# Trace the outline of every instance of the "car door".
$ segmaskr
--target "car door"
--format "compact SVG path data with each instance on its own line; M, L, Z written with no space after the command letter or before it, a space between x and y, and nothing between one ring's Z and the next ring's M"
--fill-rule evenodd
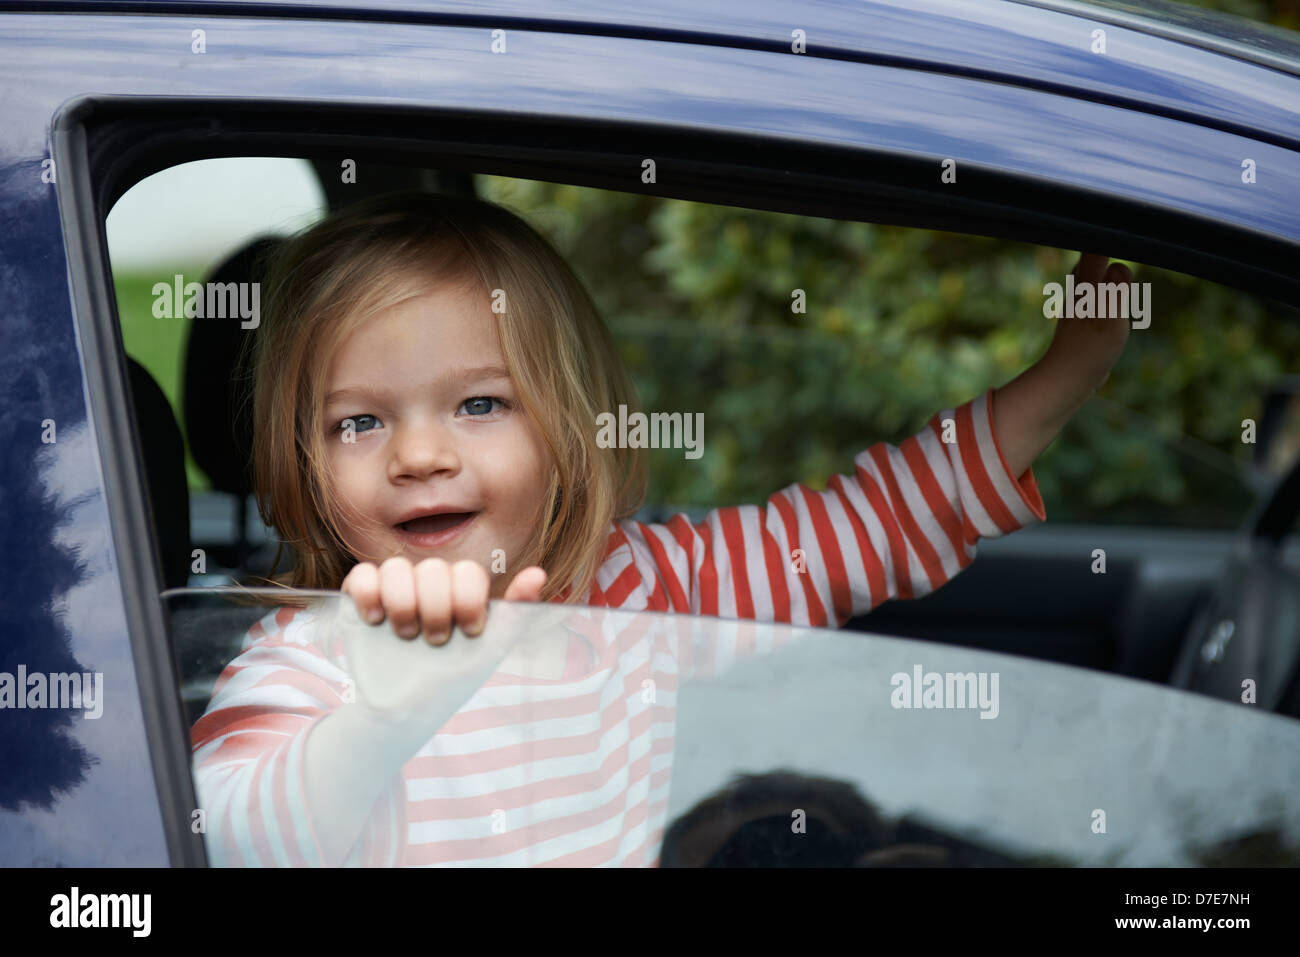
M1083 17L1026 8L1014 22L982 4L956 15L942 6L847 5L802 13L807 25L686 5L589 21L580 33L558 25L575 11L553 8L494 24L465 21L451 5L430 4L420 13L376 3L365 12L322 7L311 18L257 16L224 10L202 23L174 13L5 14L0 77L9 90L3 200L14 230L3 239L11 310L3 379L21 412L6 421L12 507L43 521L27 547L5 551L5 569L34 586L14 593L11 632L66 651L81 665L104 663L107 741L80 724L54 769L36 746L20 752L13 765L29 789L6 806L5 841L14 862L200 863L203 843L190 827L195 802L150 513L105 258L103 219L116 197L145 174L189 158L236 154L309 155L334 165L406 162L816 215L1002 235L1065 248L1092 247L1295 301L1298 280L1288 268L1300 239L1291 185L1299 180L1292 76L1207 50L1179 48L1173 64L1151 54L1173 52L1172 42L1131 26L1111 26L1106 61L1088 51L1094 25ZM78 509L66 543L47 486ZM1240 171L1245 158L1268 173L1244 191ZM30 830L45 812L58 815L61 827ZM83 840L87 832L129 834L125 841ZM42 443L50 419L62 437Z

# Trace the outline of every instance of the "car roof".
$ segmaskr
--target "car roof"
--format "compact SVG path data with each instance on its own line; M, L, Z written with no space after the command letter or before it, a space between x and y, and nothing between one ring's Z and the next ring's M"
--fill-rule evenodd
M617 5L598 0L214 0L141 3L137 0L100 0L74 9L168 12L261 18L302 18L532 30L647 39L790 53L793 30L804 30L807 56L882 64L1024 86L1186 120L1300 150L1300 33L1162 0L970 0L746 0L661 0L653 4ZM1106 55L1093 53L1093 30L1106 30Z
M1143 0L1139 3L1128 0L1009 0L1015 2L1120 25L1288 72L1300 75L1300 33L1192 5L1186 0Z
M1077 19L1107 23L1300 74L1300 35L1285 29L1189 4L1186 0L895 0L748 0L742 7L733 0L662 0L652 5L616 5L603 0L178 0L100 0L81 7L221 8L223 14L253 13L273 17L324 13L350 19L507 19L579 31L616 29L708 35L718 41L770 38L774 27L784 39L786 27L833 38L833 46L865 52L874 46L870 41L889 42L888 32L877 32L894 21L919 29L937 17L976 24L997 22L1007 8L1030 7Z

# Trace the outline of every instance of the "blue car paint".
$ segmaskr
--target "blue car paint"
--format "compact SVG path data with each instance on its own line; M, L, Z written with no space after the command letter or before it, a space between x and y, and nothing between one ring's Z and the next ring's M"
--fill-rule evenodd
M148 565L113 529L111 502L138 492L114 487L104 471L105 409L90 410L90 377L120 387L120 371L86 366L111 351L85 343L74 313L66 219L70 185L42 181L57 117L87 95L194 98L261 97L314 103L446 106L516 115L567 115L764 135L778 140L956 158L960 166L1003 169L1271 235L1300 246L1295 184L1300 183L1300 79L1288 73L1110 23L1105 57L1088 51L1095 20L1019 4L957 2L728 5L673 2L616 14L593 3L97 4L63 13L0 11L0 218L0 296L0 388L3 392L1 488L7 512L0 547L0 671L102 672L106 707L98 722L55 710L0 711L0 865L162 865L183 859L165 838L164 815L187 817L189 809L161 799L143 716L159 703L141 700L140 635L133 644L126 575ZM491 55L489 27L501 19L509 29L509 55ZM1236 172L1246 156L1256 161L1260 180L1247 187ZM806 30L810 53L789 54L791 30ZM207 54L191 54L191 30L207 30ZM55 421L56 442L41 442L47 419Z

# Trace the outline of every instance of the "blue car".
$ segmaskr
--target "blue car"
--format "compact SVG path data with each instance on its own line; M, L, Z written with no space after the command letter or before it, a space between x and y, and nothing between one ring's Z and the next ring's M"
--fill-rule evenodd
M599 4L414 0L104 3L0 5L0 243L3 536L0 559L0 864L18 867L184 867L255 863L251 841L196 783L193 732L251 631L272 620L284 596L248 584L269 572L279 537L253 514L240 370L247 324L194 322L183 358L184 394L174 401L128 349L106 222L120 199L149 177L201 160L276 156L301 161L328 211L399 188L475 196L487 176L1104 253L1247 296L1278 323L1300 321L1300 36L1171 4L1009 0ZM726 615L691 616L691 642L720 662L674 698L676 762L648 775L650 819L633 854L609 861L664 866L1145 865L1300 864L1300 404L1295 380L1279 377L1250 418L1254 473L1226 472L1225 522L1048 524L983 544L972 567L930 596L885 605L831 630L760 623L742 638ZM992 674L1001 703L947 722L899 704L891 689L920 693L930 674ZM496 630L502 656L519 640L569 628L552 606L507 603ZM575 608L589 630L635 631L648 641L679 632L681 615ZM386 630L360 622L336 593L309 593L302 600L353 644ZM212 281L250 281L275 237L255 237L212 264ZM384 666L391 682L433 676L437 650L410 644ZM430 851L425 864L548 863L507 853L441 857ZM813 809L806 842L788 840L791 805ZM661 521L674 511L660 502L641 517ZM378 671L357 689L373 705ZM320 863L280 852L269 863ZM1293 374L1298 356L1267 356Z

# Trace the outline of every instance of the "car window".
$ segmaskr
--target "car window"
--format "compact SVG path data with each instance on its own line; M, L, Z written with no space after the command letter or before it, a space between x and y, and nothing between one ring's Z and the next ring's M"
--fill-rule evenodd
M306 825L330 800L285 778L301 739L332 708L370 715L397 738L409 727L441 729L403 772L409 842L404 863L510 866L552 861L606 833L610 860L678 866L1163 866L1290 864L1300 863L1300 820L1289 791L1300 770L1300 724L1144 683L1060 669L1024 659L880 637L772 624L558 606L494 603L485 633L437 648L361 622L348 598L311 594L286 607L284 593L204 589L168 593L188 702L197 711L218 681L218 693L195 729L196 811L213 864L243 866L311 859L316 845ZM393 823L381 793L367 821L355 862L396 863ZM289 701L270 679L296 659L309 661L313 679ZM253 751L231 744L272 730L285 742L261 774ZM331 738L318 760L369 768L356 743ZM545 646L568 645L570 670L561 678L545 676ZM243 653L228 670L208 654L215 637ZM259 725L250 714L278 703Z
M928 560L915 538L872 572L870 550L896 534L860 515L859 549L773 556L743 506L768 507L767 528L779 528L776 491L830 509L870 456L903 455L911 436L950 427L940 413L976 416L981 398L1031 365L1052 341L1051 286L1069 283L1079 252L978 236L779 213L481 174L469 180L473 193L519 214L553 245L591 293L646 412L700 424L649 450L649 496L615 532L625 539L586 605L633 603L692 614L639 616L559 605L545 613L580 617L499 660L401 642L386 624L367 629L338 593L250 592L293 567L279 530L263 526L233 464L244 467L233 360L199 349L209 391L194 392L176 370L195 356L194 337L217 329L228 345L259 334L242 316L157 318L152 312L174 267L114 264L124 343L177 390L169 397L191 447L187 560L165 595L210 859L218 863L318 863L330 858L303 782L306 731L342 704L393 716L382 694L417 695L421 670L456 655L455 690L421 741L407 741L404 786L449 802L455 822L437 823L401 797L400 789L371 794L362 839L349 845L347 863L561 861L565 840L546 846L547 826L597 830L615 785L577 760L556 798L486 808L472 798L476 787L429 770L449 759L471 783L482 773L469 741L516 755L569 747L593 734L586 705L612 687L634 688L646 710L618 704L615 737L654 728L633 762L646 823L618 833L622 861L723 864L755 850L776 854L790 809L817 801L823 853L870 866L940 859L947 864L1182 864L1241 858L1229 828L1179 822L1150 837L1159 796L1116 771L1141 762L1124 723L1226 731L1235 678L1177 677L1205 621L1228 620L1222 595L1245 522L1269 494L1257 471L1260 438L1284 449L1286 429L1258 429L1300 346L1300 316L1286 305L1135 261L1130 342L1111 376L1025 474L994 476L1011 535L984 526L978 548ZM853 701L852 686L886 687L900 674L922 695L929 672L998 678L1016 696L1016 711L937 726L883 700ZM1168 763L1188 823L1229 800L1217 787L1235 771L1186 754L1199 732L1181 732ZM1115 698L1090 768L1062 758L1030 774L1016 749L1071 754L1069 703ZM268 756L291 787L275 834L244 814L274 782L242 762L244 743ZM1071 824L1040 811L1028 831L1014 823L1074 775L1104 793ZM935 767L977 753L984 769L968 788L940 798L931 772L906 771L918 746ZM1293 854L1290 818L1262 810L1249 824L1278 855ZM930 491L921 485L885 488L870 508L915 515ZM775 722L762 734L740 734L726 710L734 696ZM722 574L678 574L714 528ZM1259 710L1300 717L1300 706L1275 674ZM844 744L842 728L891 727L867 753ZM799 761L794 742L838 727L836 745ZM362 778L374 757L364 749L331 753ZM781 693L777 676L808 667L798 700ZM702 680L698 712L675 696L688 677ZM1123 816L1122 840L1099 843L1092 829ZM495 707L511 708L509 732L481 730ZM799 622L795 625L735 625L731 616ZM170 345L151 341L152 322L169 323ZM626 442L621 409L603 426ZM511 774L542 774L523 760L505 763ZM984 457L996 473L1000 448L989 438ZM852 519L819 545L849 540ZM1004 799L1017 773L1024 806ZM1283 595L1293 581L1282 571L1268 587ZM1176 683L1203 695L1181 697L1158 686ZM1259 782L1261 809L1271 800L1271 778ZM220 274L225 249L199 270ZM1032 658L1079 666L1058 674ZM956 473L937 479L946 490L965 480ZM798 625L841 624L839 635ZM1284 742L1259 735L1261 754ZM323 796L322 819L341 811ZM732 813L738 802L770 813Z

